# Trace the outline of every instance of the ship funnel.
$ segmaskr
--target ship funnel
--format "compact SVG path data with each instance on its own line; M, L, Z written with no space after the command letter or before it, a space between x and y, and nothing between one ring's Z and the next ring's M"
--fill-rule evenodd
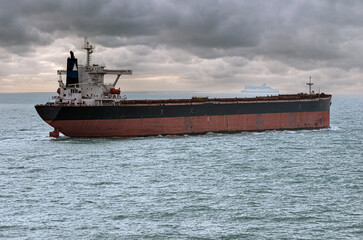
M67 70L66 85L68 88L68 86L73 84L77 84L79 83L78 74L78 65L77 60L75 57L73 52L71 50L70 52L71 58L70 56L67 60Z

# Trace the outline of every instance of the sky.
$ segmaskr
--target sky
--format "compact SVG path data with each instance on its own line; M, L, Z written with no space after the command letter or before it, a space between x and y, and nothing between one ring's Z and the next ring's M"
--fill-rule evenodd
M85 52L82 48L84 36L96 46L92 59L93 63L106 65L108 69L133 69L133 76L122 76L117 85L124 91L173 91L240 92L245 86L266 84L284 93L306 92L308 88L306 84L311 76L314 83L313 89L327 93L363 95L363 0L215 0L168 0L113 0L60 0L56 1L42 0L0 0L0 92L54 92L58 87L57 69L66 69L66 60L69 55L69 51L73 51L81 63L85 63Z

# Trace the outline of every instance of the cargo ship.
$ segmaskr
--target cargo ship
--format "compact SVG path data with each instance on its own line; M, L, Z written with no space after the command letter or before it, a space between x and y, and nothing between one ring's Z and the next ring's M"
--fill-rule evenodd
M232 98L219 98L195 97L188 99L149 100L129 100L121 96L121 89L116 89L116 85L121 75L132 75L132 70L110 70L101 65L91 64L91 56L94 47L85 39L84 48L87 52L86 65L79 65L72 51L67 61L67 70L57 70L59 87L57 91L58 95L53 97L54 101L34 106L37 112L44 121L55 129L49 133L51 137L58 137L60 133L70 137L127 137L161 135L200 134L211 132L230 132L299 129L313 129L330 127L330 115L331 95L311 92L311 81L309 84L309 93L244 98L240 97ZM115 75L115 80L109 84L104 83L104 77L107 73ZM63 82L62 75L66 75L66 83Z

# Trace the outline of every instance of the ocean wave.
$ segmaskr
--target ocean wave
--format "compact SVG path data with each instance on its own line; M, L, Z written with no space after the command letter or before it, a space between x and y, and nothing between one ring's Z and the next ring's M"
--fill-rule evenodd
M332 131L338 131L342 129L340 128L339 127L334 125L330 125L330 127L328 129Z

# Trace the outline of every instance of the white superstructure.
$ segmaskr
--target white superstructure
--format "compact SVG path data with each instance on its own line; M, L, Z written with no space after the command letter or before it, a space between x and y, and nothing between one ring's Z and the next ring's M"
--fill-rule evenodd
M91 65L91 57L94 47L85 39L84 49L87 51L87 57L86 66L78 65L77 60L74 56L73 52L70 52L71 56L67 61L67 70L58 70L57 73L59 76L59 83L58 96L53 97L58 104L81 105L111 105L114 103L126 99L120 96L120 89L114 89L121 75L131 75L133 70L113 70L105 69L105 66L96 65L96 64ZM114 82L110 84L105 84L104 79L104 74L109 74L116 75ZM62 79L63 74L68 78L65 85Z

